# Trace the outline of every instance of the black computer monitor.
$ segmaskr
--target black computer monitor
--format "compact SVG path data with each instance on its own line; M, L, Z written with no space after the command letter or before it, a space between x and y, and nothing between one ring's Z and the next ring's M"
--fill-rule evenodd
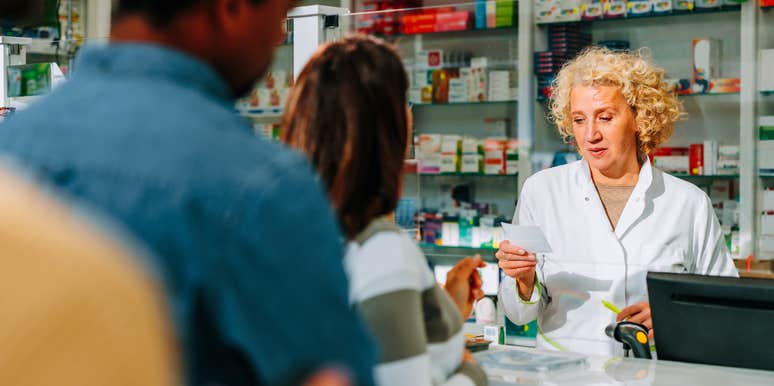
M653 321L658 359L769 370L774 370L774 280L745 278L737 278L649 272L647 276L648 291Z

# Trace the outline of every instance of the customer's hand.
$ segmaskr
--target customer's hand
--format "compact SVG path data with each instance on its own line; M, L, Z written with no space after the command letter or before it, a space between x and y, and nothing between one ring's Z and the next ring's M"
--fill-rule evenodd
M616 321L619 322L626 319L630 322L641 324L648 328L649 332L649 336L652 340L654 336L652 319L650 306L648 302L640 302L625 308L617 315Z
M467 257L459 262L448 272L446 280L445 289L458 307L461 313L463 320L469 318L472 312L473 304L476 300L483 298L484 294L482 290L482 281L477 269L486 266L479 255L473 258Z
M520 247L511 244L506 240L501 243L498 251L495 255L499 261L499 266L507 276L514 278L517 282L519 296L525 301L531 299L535 280L535 276L537 261L535 255L526 251Z
M303 386L351 386L352 383L348 374L344 371L333 368L321 370L321 371L315 374L305 382Z
M477 364L477 361L470 350L466 349L465 348L463 355L463 361L466 362L473 364Z

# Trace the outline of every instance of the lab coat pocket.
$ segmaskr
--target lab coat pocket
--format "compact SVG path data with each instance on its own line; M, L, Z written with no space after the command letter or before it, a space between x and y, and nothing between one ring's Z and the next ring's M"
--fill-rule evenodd
M648 271L660 272L683 273L688 272L686 261L687 254L685 249L668 246L660 246L649 245L649 246L642 246L640 260L644 266L646 266Z

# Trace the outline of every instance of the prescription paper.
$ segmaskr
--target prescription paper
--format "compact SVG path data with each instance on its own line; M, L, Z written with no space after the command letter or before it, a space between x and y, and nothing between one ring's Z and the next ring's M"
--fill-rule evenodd
M522 248L526 251L534 254L541 253L552 253L552 249L539 226L531 226L515 225L504 223L502 225L505 235L505 239L509 241L512 245L518 246Z

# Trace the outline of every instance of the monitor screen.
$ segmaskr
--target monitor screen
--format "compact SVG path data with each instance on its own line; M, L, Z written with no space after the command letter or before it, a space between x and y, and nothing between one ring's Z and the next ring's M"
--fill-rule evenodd
M654 327L655 343L659 359L727 366L774 370L774 280L707 276L649 272L647 277L648 291Z

